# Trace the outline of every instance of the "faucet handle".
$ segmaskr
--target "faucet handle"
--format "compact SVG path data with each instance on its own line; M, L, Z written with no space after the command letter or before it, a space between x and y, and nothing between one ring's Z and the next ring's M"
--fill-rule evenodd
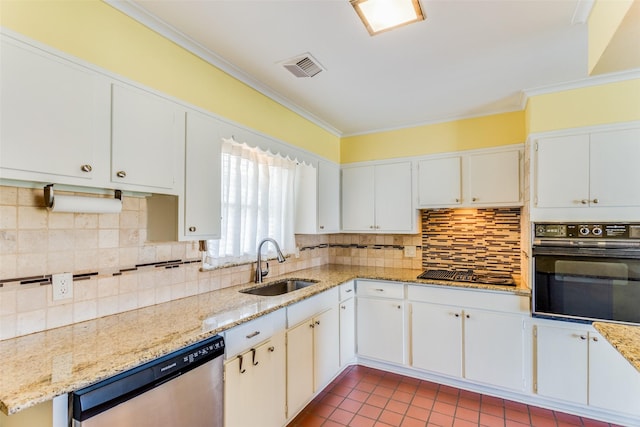
M262 277L263 277L269 274L269 264L270 263L266 262L266 266L265 270L262 270Z

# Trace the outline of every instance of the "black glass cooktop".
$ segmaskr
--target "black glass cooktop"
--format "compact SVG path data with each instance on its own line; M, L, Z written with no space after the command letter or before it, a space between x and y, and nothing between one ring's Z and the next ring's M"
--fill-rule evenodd
M475 274L472 270L462 271L446 270L428 269L418 276L419 279L453 281L478 283L511 286L515 286L515 283L511 276L505 273L487 273Z

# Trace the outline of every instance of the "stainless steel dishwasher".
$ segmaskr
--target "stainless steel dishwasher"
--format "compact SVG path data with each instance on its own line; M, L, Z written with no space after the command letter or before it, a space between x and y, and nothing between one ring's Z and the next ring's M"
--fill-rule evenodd
M73 427L184 427L223 427L223 363L224 341L221 336L215 336L75 392L70 395Z

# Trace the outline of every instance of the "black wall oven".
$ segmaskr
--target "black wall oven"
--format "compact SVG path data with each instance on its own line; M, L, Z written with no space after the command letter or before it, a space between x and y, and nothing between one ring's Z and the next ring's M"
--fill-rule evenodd
M546 317L579 322L591 322L595 320L603 320L625 323L640 324L640 223L603 223L599 224L555 223L546 223L533 225L533 315L537 317Z

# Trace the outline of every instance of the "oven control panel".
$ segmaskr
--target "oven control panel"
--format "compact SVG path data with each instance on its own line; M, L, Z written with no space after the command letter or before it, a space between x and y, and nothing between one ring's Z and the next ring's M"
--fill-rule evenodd
M540 223L534 225L534 238L573 238L632 239L640 239L640 223L601 223L597 224L593 223Z

